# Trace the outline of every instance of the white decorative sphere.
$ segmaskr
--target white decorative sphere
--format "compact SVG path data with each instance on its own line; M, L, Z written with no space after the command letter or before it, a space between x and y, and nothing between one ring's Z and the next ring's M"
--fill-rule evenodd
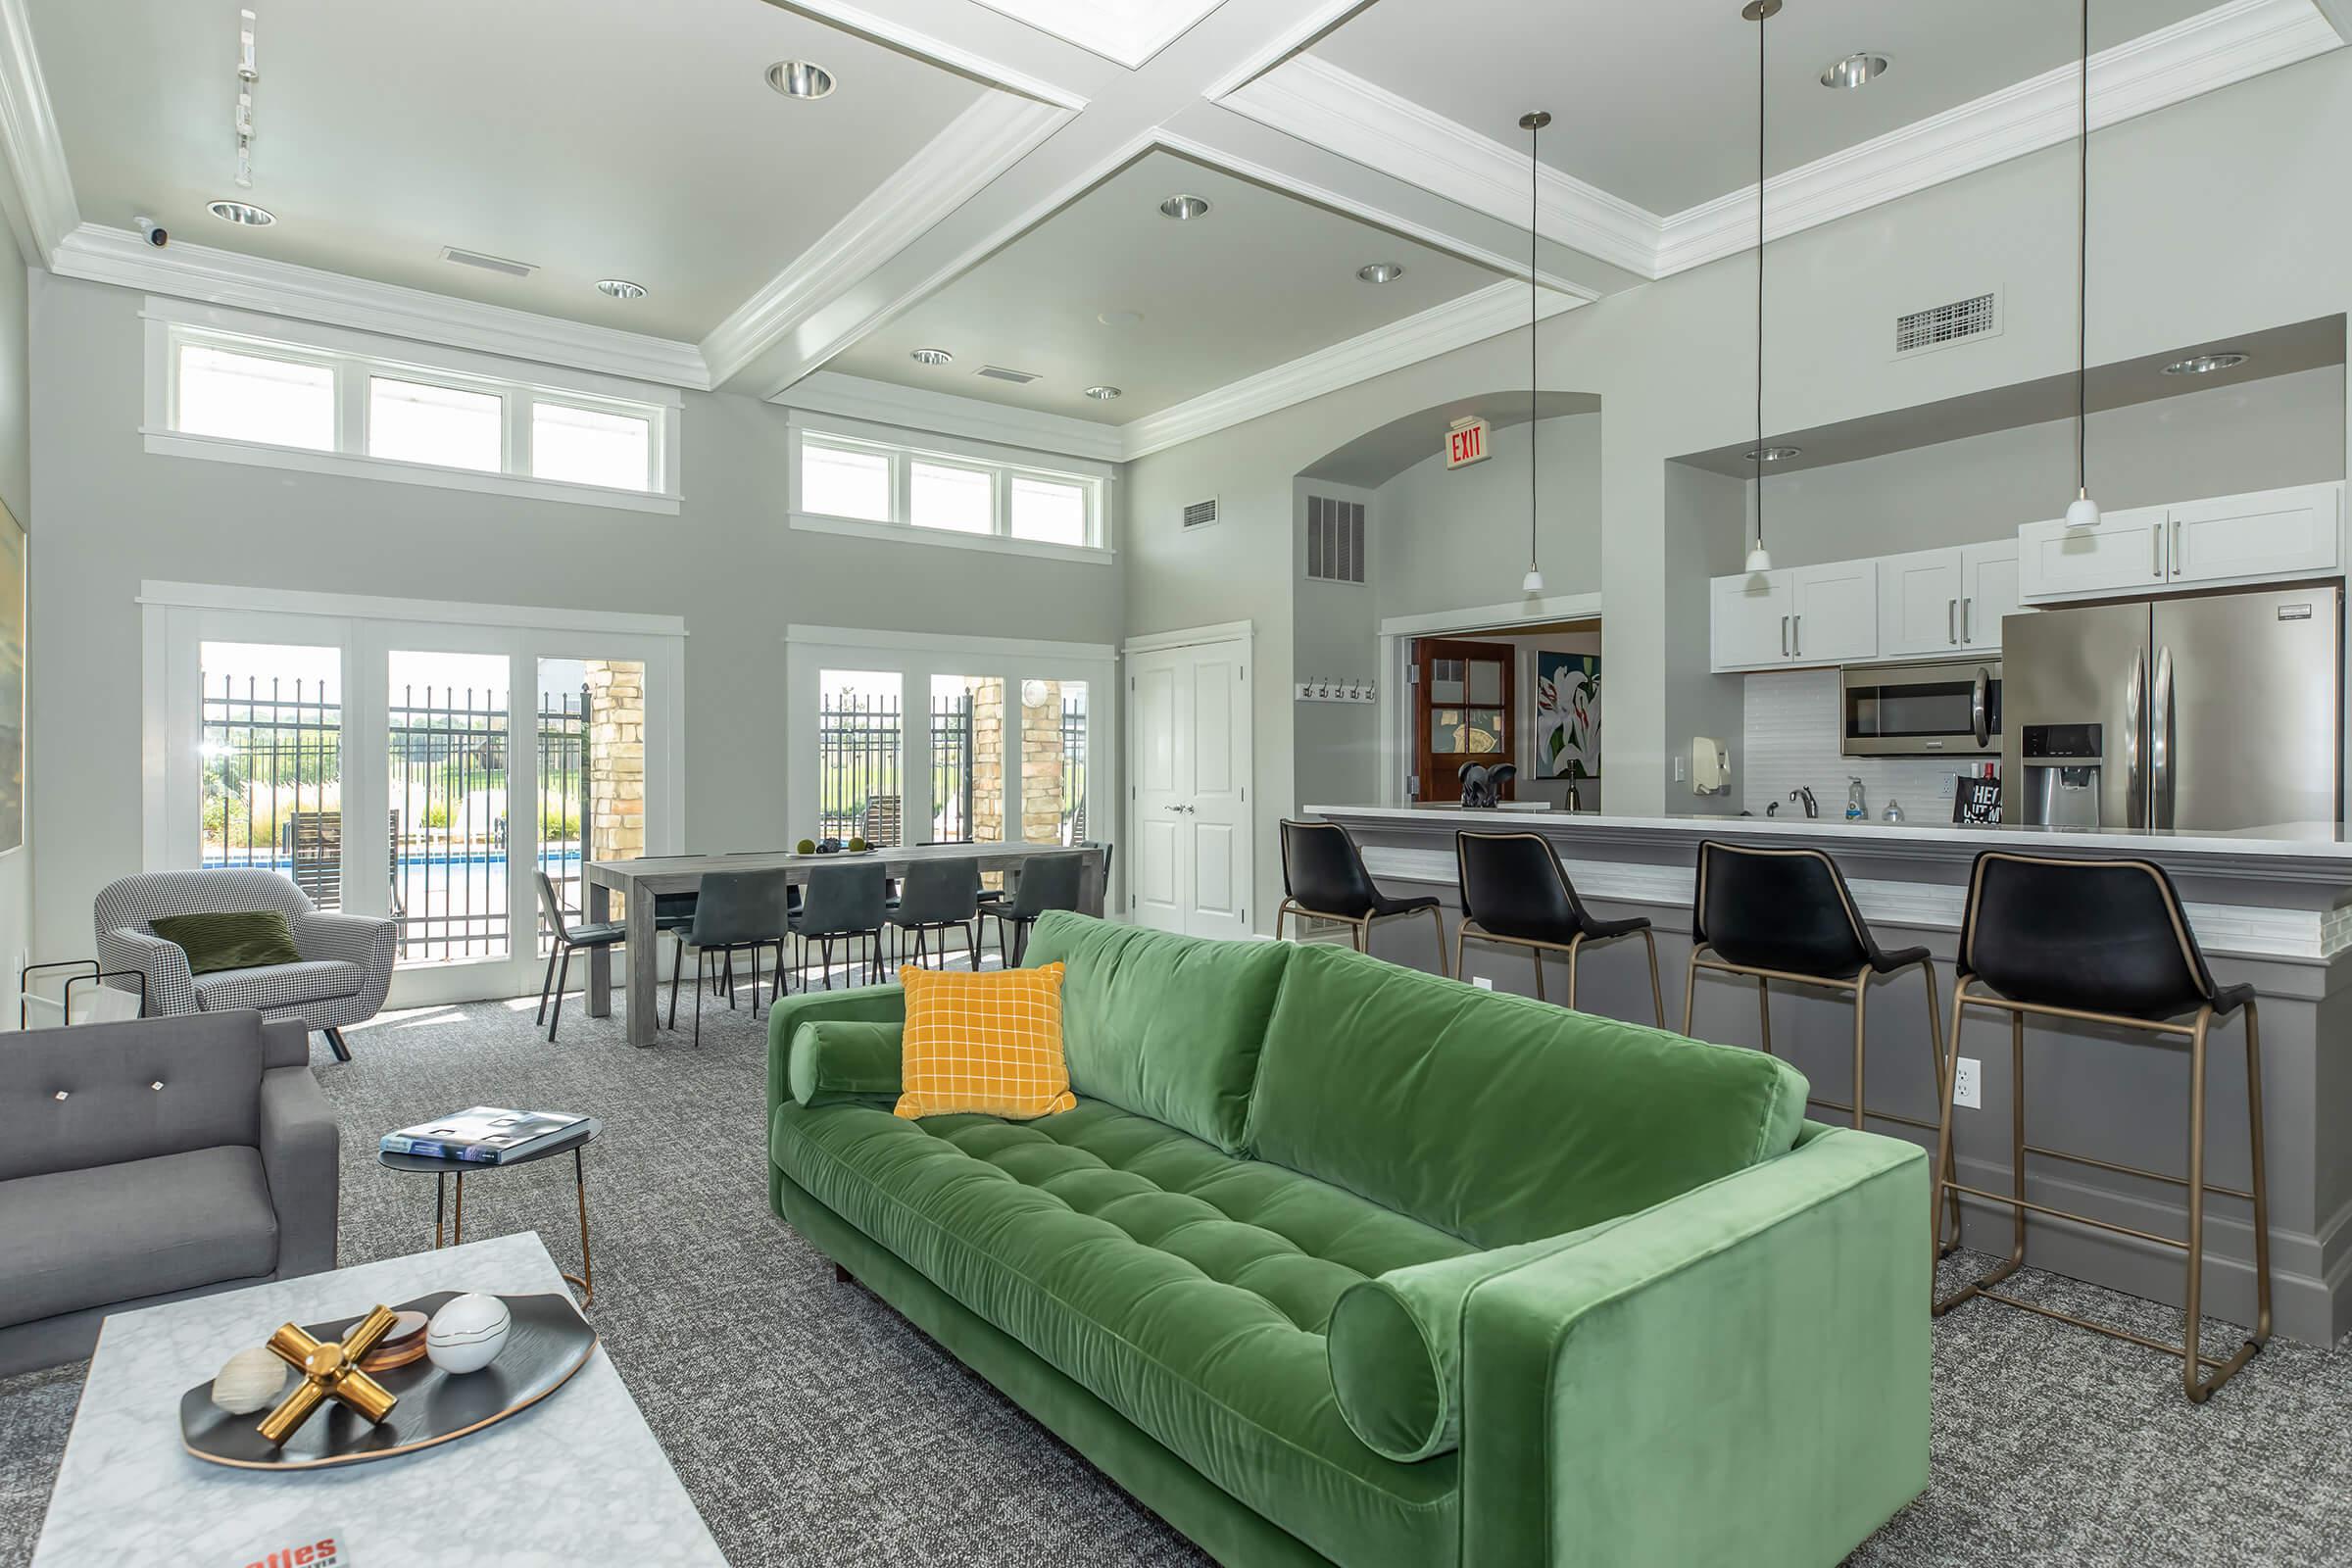
M244 1349L231 1356L212 1381L211 1399L218 1407L231 1414L248 1414L268 1408L277 1402L290 1371L289 1366L265 1346Z
M427 1354L434 1365L450 1375L471 1373L489 1365L502 1350L511 1329L511 1315L505 1302L492 1295L466 1294L452 1298L432 1316L427 1331Z

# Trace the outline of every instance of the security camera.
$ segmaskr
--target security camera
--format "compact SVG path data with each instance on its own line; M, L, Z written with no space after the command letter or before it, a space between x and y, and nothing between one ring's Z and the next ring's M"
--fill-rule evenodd
M145 241L156 248L163 248L169 244L170 236L167 229L150 217L140 216L133 220Z

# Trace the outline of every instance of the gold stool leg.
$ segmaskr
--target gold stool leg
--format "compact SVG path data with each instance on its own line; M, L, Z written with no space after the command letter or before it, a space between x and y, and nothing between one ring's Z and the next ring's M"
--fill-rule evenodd
M1681 1033L1687 1037L1690 1037L1695 998L1695 979L1700 950L1700 945L1694 940L1687 965L1685 1004Z
M1538 1001L1547 1000L1545 996L1543 952L1541 948L1531 946L1528 950L1534 962L1536 994Z
M1428 911L1432 917L1436 932L1436 953L1442 977L1449 977L1453 973L1446 968L1446 938L1444 920L1441 908L1433 905Z
M1576 1010L1578 1002L1579 962L1583 938L1581 933L1570 942L1567 956L1568 987L1565 1005L1571 1011Z
M1946 1050L1940 1018L1935 966L1931 957L1922 964L1931 1028L1932 1079L1940 1090L1944 1080ZM1945 1190L1944 1197L1949 1208L1953 1234L1950 1246L1945 1248L1938 1237L1936 1255L1940 1257L1958 1250L1961 1213L1957 1191ZM1948 1151L1939 1151L1937 1174L1944 1182L1956 1179L1948 1164ZM1956 1055L1956 1032L1952 1051Z
M1467 916L1457 925L1455 933L1452 975L1457 978L1467 979L1464 955L1466 936ZM1441 951L1444 944L1441 937Z
M2272 1293L2266 1161L2260 1063L2258 1004L2251 999L2244 1004L2247 1064L2247 1089L2252 1164L2251 1199L2258 1300L2258 1317L2254 1339L2259 1344L2267 1344L2272 1332Z
M1759 974L1757 978L1761 1034L1761 1050L1768 1054L1773 1054L1769 1008L1769 985L1765 977Z
M1654 933L1645 926L1641 933L1645 944L1653 1000L1653 1005L1656 1027L1664 1029L1664 1015L1662 994Z
M2189 1164L2187 1182L2187 1233L2182 1373L2184 1391L2191 1403L2204 1403L2221 1379L2209 1384L2203 1380L2199 1354L2201 1320L2202 1271L2204 1260L2203 1221L2206 1128L2206 1057L2212 1012L2209 1005L2198 1012L2190 1042Z
M1955 1250L1960 1244L1960 1219L1953 1154L1953 1128L1957 1053L1964 1011L1963 995L1966 983L1965 977L1956 983L1952 1011L1953 1022L1950 1048L1940 1065L1940 1103L1936 1158L1932 1177L1931 1211L1931 1315L1939 1316L1961 1298L1940 1303L1935 1300L1934 1275L1936 1263L1945 1252L1942 1243L1942 1201L1947 1196L1952 1201Z
M1864 1103L1866 1017L1866 1001L1870 971L1866 966L1856 977L1853 993L1854 1012L1852 1076L1853 1080L1852 1124L1857 1131L1865 1127Z

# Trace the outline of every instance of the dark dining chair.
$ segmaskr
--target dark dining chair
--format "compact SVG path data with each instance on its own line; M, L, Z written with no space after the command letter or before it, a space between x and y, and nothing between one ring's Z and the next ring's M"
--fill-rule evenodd
M541 909L555 941L549 955L535 1025L545 1021L551 1043L557 1039L563 997L567 984L569 956L576 950L608 949L619 946L625 939L625 925L620 922L573 923L549 874L541 870L535 876Z
M1040 916L1052 910L1076 910L1080 906L1088 855L1068 852L1028 857L1020 863L1014 888L1006 898L982 906L980 914L997 919L1000 954L1005 966L1017 966L1025 953L1028 932Z
M901 956L906 956L908 936L912 938L912 957L919 966L930 954L930 936L938 934L937 960L945 968L948 931L962 930L970 968L978 970L978 920L980 882L977 866L967 858L912 861L902 878L900 892L890 906L889 921L898 937Z
M1285 819L1280 823L1285 898L1277 909L1274 938L1281 941L1286 917L1322 919L1348 925L1354 950L1368 954L1371 928L1378 921L1427 912L1435 924L1437 960L1441 974L1448 973L1441 901L1434 896L1389 897L1374 882L1351 836L1338 823Z
M672 968L668 1026L674 1028L683 946L695 948L698 964L694 1040L699 1047L702 1005L713 956L718 956L731 983L733 955L748 951L752 961L752 1010L756 1018L760 1004L760 954L772 947L775 957L775 996L782 996L785 982L785 947L790 935L790 890L787 875L781 870L712 872L703 877L692 922L682 939L680 964Z
M840 940L848 952L862 939L867 945L867 983L877 983L880 977L881 937L888 920L888 875L879 860L862 863L819 866L808 872L801 910L791 918L791 932L798 940L803 992L808 989L806 970L809 943L819 943L826 989L832 989L831 960L833 942Z

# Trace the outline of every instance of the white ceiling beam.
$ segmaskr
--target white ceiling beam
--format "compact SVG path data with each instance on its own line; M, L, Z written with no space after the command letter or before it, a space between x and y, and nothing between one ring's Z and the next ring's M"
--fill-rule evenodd
M27 264L47 268L56 249L80 220L60 133L36 53L25 0L0 0L0 162L5 164L6 180L0 182L0 205Z
M2314 2L2344 42L2352 45L2352 0L2314 0Z
M807 376L775 400L785 407L907 429L960 437L1028 450L1110 462L1126 457L1120 426L826 370Z
M1129 70L1140 69L1215 8L1223 0L976 0L981 5L1073 44Z

